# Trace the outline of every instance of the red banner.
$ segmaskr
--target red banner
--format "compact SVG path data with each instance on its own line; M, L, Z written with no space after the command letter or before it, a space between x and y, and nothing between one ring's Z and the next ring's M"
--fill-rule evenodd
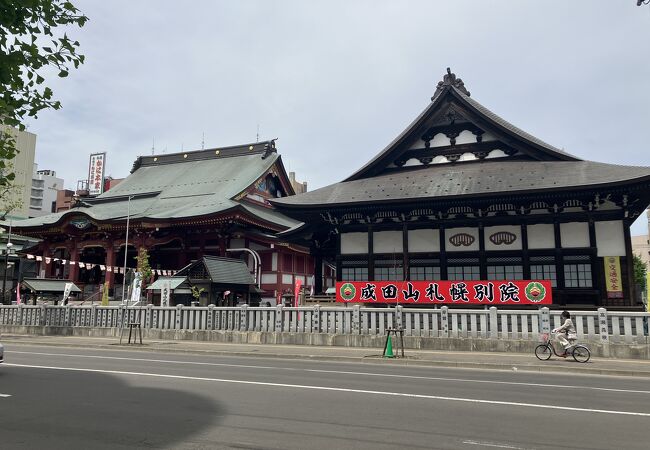
M552 304L551 282L547 280L504 280L502 281L400 281L336 282L336 288L337 292L336 301L347 303L397 303L420 304L505 304L509 305L520 304Z

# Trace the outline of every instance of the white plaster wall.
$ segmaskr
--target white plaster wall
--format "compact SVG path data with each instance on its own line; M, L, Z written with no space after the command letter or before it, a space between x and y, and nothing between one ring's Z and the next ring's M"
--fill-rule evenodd
M582 248L590 246L588 227L588 222L572 222L570 223L564 223L560 224L561 242L562 248Z
M261 281L262 284L276 284L277 282L277 273L268 273L266 274L262 274Z
M436 252L440 251L440 247L439 236L440 234L438 229L420 229L416 230L408 230L408 240L409 252Z
M474 135L471 131L467 130L463 130L456 139L456 145L464 144L469 143L476 143L476 135Z
M448 163L449 162L447 158L445 156L439 155L434 157L431 163L432 164Z
M469 153L469 152L461 155L461 156L459 159L459 161L469 161L478 159L473 153Z
M451 145L450 139L445 135L442 133L438 133L430 143L430 147L436 147L447 146Z
M522 250L521 227L519 226L491 226L484 228L485 244L485 249L489 251L494 250ZM494 244L490 239L492 235L501 232L507 232L515 235L515 240L510 244L505 244L505 243L498 245Z
M373 253L403 253L403 242L402 231L382 231L373 233Z
M504 157L507 156L503 151L499 149L497 149L490 151L490 152L486 158L487 159Z
M282 277L282 284L288 284L292 285L293 283L293 275L291 274L283 274Z
M414 158L410 158L404 165L406 167L411 166L415 166L422 165L422 164L418 159Z
M597 256L601 257L612 256L626 256L625 247L624 226L622 221L602 221L595 223L596 240L597 248Z
M354 233L341 233L341 254L359 254L368 253L368 237L367 233L363 232L358 232Z
M494 141L498 139L494 136L494 135L489 132L485 132L482 136L482 142Z
M550 249L555 248L554 224L535 224L527 226L528 246L529 249Z
M467 251L479 251L479 245L478 228L460 227L458 228L453 228L445 230L445 247L446 251L450 252ZM448 240L455 235L460 233L464 233L470 235L475 238L471 245L467 246L462 246L456 247Z
M277 271L278 265L278 255L277 253L273 253L272 256L272 269L273 271Z

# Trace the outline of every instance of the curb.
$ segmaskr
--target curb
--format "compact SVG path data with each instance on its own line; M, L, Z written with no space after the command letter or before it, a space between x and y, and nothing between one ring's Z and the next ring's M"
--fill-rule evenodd
M184 354L207 355L256 358L318 361L345 362L382 365L387 364L405 366L417 366L466 369L531 372L540 373L554 373L563 374L570 373L586 375L616 376L650 378L650 371L640 371L621 369L605 369L575 366L562 367L536 364L524 365L459 361L425 360L412 357L391 359L383 358L378 354L373 355L355 356L299 354L260 353L237 351L170 348L157 346L142 346L123 344L98 344L86 343L82 344L29 342L4 338L3 342L15 345L77 348L86 348L113 350L124 350L144 352L156 352L174 354Z

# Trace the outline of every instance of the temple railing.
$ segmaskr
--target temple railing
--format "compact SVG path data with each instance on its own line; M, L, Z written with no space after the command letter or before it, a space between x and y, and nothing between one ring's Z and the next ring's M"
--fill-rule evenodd
M541 334L561 325L560 312L542 308L536 311L508 310L493 307L483 310L452 309L444 307L437 309L406 309L400 306L391 308L362 308L357 305L346 308L314 306L308 307L250 307L246 305L239 307L157 307L151 305L140 307L86 305L81 306L29 305L0 305L0 325L119 328L126 322L140 322L144 329L177 330L203 330L314 333L370 335L384 335L389 328L403 328L405 336L457 338L508 339L538 340ZM650 313L636 312L610 312L602 308L595 311L571 311L579 340L617 343L648 344L648 324Z

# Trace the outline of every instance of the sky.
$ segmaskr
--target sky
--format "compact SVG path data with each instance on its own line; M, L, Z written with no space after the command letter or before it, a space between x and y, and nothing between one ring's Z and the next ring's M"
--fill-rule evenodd
M67 29L69 35L80 42L87 63L64 79L47 79L64 108L42 113L28 127L37 137L36 161L41 169L54 169L73 190L78 180L87 177L88 157L93 152L107 152L107 174L117 178L126 177L138 155L185 151L244 144L261 140L276 138L287 171L295 171L299 180L308 182L310 191L342 180L377 154L426 107L447 67L463 79L473 98L518 127L581 158L608 163L650 166L648 131L650 124L650 6L636 6L636 0L445 0L403 1L233 0L229 1L113 0L107 2L72 0L91 20L81 29ZM648 233L646 219L642 217L632 227L632 235Z

